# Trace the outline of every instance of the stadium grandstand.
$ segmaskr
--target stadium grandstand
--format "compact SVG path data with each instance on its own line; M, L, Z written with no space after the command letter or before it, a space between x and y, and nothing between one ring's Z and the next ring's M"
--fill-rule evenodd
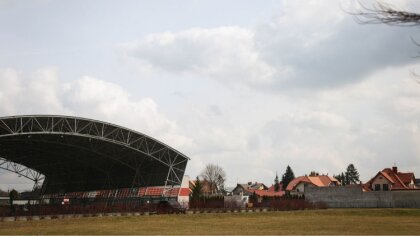
M23 116L0 117L0 168L12 172L34 181L34 188L40 199L48 199L52 202L59 202L63 205L62 198L74 203L88 198L90 202L117 201L128 199L136 199L139 203L147 199L176 198L181 194L187 194L181 187L186 166L189 158L183 154L167 145L153 138L139 132L116 125L100 121L77 117L41 115L27 115Z

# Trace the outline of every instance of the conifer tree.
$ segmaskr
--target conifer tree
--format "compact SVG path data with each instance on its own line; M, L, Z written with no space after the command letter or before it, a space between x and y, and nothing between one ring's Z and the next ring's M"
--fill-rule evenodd
M203 187L201 182L198 177L197 175L196 179L195 184L191 189L191 196L190 196L192 200L196 201L199 200L202 196L202 189Z
M359 174L357 170L356 169L353 164L349 164L347 168L345 173L346 177L346 184L356 184L360 181L359 178Z
M289 165L288 165L285 172L282 177L282 185L284 190L286 189L288 184L295 178L295 176L293 172L293 171Z
M274 180L274 191L277 192L280 190L280 185L278 175L276 171L276 176Z

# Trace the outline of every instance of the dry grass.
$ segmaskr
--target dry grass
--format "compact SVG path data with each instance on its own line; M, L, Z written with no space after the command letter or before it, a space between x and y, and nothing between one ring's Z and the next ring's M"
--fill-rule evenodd
M201 214L193 215L162 215L127 217L100 217L46 220L23 222L0 222L0 234L172 234L194 234L282 234L420 234L420 209L330 209L326 210L292 211L286 212L240 213Z

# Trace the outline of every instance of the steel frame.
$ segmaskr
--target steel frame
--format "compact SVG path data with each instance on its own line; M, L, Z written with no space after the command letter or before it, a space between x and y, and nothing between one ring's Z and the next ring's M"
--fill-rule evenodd
M181 185L182 180L186 165L189 159L187 156L168 146L144 134L116 125L100 121L78 117L39 115L33 116L29 115L27 116L20 116L0 117L0 145L4 136L8 138L27 136L29 138L33 135L58 135L62 137L67 135L85 138L90 140L93 139L101 142L114 144L123 149L128 149L142 154L168 168L168 172L166 175L165 187L170 186ZM6 156L2 155L0 146L0 168L13 172L32 180L39 186L40 181L44 180L45 176L37 171L18 163L14 163ZM143 164L142 160L136 160L136 164L125 163L128 167L136 171L136 176L133 177L133 185L137 177L137 173ZM124 162L123 158L119 158L118 161Z
M33 190L34 190L41 187L45 178L46 177L42 174L34 170L27 167L14 162L8 160L4 158L0 157L0 169L6 170L15 173L28 179L33 181L34 183Z

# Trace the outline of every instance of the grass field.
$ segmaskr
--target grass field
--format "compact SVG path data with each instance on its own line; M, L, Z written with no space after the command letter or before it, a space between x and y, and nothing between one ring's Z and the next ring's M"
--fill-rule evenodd
M339 234L420 234L420 209L329 209L327 210L285 211L281 212L235 213L176 215L163 215L120 217L98 217L48 220L21 222L0 222L0 234L172 234L208 234Z

